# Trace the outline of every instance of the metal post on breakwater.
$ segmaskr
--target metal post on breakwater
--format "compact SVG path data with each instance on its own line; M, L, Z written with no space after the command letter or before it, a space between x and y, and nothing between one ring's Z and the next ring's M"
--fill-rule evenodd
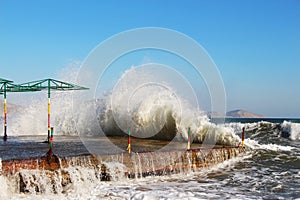
M48 124L47 128L48 130L48 134L47 141L44 141L48 143L49 143L50 137L50 132L51 132L50 128L51 126L50 122L51 116L51 90L63 91L80 90L88 90L88 88L87 88L70 83L65 82L57 80L51 79L44 79L42 80L32 81L30 82L19 84L18 83L18 87L23 88L29 91L38 91L47 90L48 94L48 110L47 114L48 118Z
M6 84L4 84L4 135L3 140L6 141L7 139L7 107L6 92Z
M50 101L51 93L50 95L51 90L67 91L68 90L88 90L88 88L87 88L73 84L52 79L46 79L19 84L13 84L13 81L8 80L0 78L0 94L5 96L4 97L4 133L3 140L6 141L7 139L7 105L6 98L7 92L33 92L45 90L47 89L48 91L48 134L47 141L45 142L49 143L51 130L50 129L51 126L50 121Z
M131 152L131 147L130 134L130 130L128 130L128 143L127 150L130 155Z
M191 146L190 141L190 126L188 129L188 137L187 150L190 150Z
M245 133L245 127L243 127L242 132L242 148L245 148L245 144L244 143L245 135L244 137Z
M51 102L50 99L51 96L50 91L50 80L48 80L48 135L47 140L49 144L50 142L50 130L51 132L50 128L51 130L50 125L50 115L51 109L50 105L51 107L50 102Z
M49 142L49 152L48 150L47 155L48 159L51 159L53 155L53 139L54 129L55 128L51 127L51 130Z

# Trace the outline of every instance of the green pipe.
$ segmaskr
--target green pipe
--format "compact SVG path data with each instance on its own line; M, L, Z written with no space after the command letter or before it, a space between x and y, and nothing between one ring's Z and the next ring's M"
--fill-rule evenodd
M54 129L55 128L51 127L51 135L49 143L49 144L48 158L50 158L51 159L53 155L53 135Z
M3 140L6 141L7 139L7 107L6 96L7 98L6 93L6 88L7 90L6 85L8 83L4 83L4 135Z
M51 98L50 91L50 78L48 81L48 142L49 144L50 134L50 126L51 128L50 123L50 96Z
M131 133L130 135L130 130L128 130L128 143L127 150L130 155L131 151L131 143L130 139Z

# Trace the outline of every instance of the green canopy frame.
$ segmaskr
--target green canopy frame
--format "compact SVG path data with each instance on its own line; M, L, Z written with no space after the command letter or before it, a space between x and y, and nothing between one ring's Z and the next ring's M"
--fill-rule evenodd
M13 81L0 78L0 88L1 86L0 94L3 94L4 96L4 111L3 109L4 113L4 136L3 138L6 142L7 136L7 112L6 97L6 88L8 83L12 83Z
M65 91L74 90L88 90L88 88L65 82L53 79L46 79L19 84L13 84L13 81L0 78L0 94L4 94L4 136L3 138L6 142L7 138L7 101L6 103L7 92L34 92L38 91L47 90L48 92L48 143L49 141L51 128L50 121L50 106L51 90Z
M33 90L47 90L48 92L48 143L49 141L51 130L50 120L51 116L51 111L50 107L51 107L50 101L51 97L51 90L65 91L76 90L88 90L89 88L84 87L80 86L70 83L57 80L53 79L42 79L44 80L33 81L25 83L20 84L19 86L29 88Z
M32 89L30 88L25 86L21 86L17 84L13 84L13 81L5 79L0 78L0 94L3 94L4 96L4 110L3 108L4 114L4 136L3 138L6 142L7 138L7 99L7 92L25 92L40 91L36 89Z

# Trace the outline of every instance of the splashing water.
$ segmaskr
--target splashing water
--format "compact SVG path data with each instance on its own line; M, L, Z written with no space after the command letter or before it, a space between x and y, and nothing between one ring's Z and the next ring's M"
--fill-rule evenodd
M106 136L119 135L124 135L130 127L132 131L133 136L139 137L160 139L167 140L186 140L188 136L187 129L190 128L191 132L191 136L194 142L202 142L206 139L212 143L227 145L238 145L241 139L234 132L232 128L222 126L211 123L205 114L195 106L195 100L185 99L178 91L172 82L170 84L165 82L163 77L154 77L147 71L143 72L138 68L133 67L125 72L120 79L118 86L108 95L96 100L80 100L81 96L76 94L83 91L57 92L52 92L51 99L51 125L55 127L55 135L99 135L103 129ZM24 135L42 135L47 133L47 96L45 92L35 94L28 99L24 100L26 103L19 112L10 117L9 128L9 133L11 136ZM60 79L64 81L73 82L78 70L71 66L70 70L64 69Z
M288 134L291 140L300 140L300 124L298 123L294 123L286 121L285 121L281 124L282 132L283 132Z
M191 131L191 136L194 142L203 142L204 140L219 144L228 145L237 145L241 140L236 136L231 129L220 125L216 125L210 122L206 114L197 107L197 100L193 99L195 96L185 93L193 93L189 85L180 77L166 83L166 74L172 77L177 77L169 71L165 72L161 68L156 69L156 66L147 66L147 70L141 67L134 67L126 71L122 76L106 102L106 112L101 118L101 125L104 129L106 134L110 135L121 131L116 129L120 129L125 133L128 129L132 130L132 135L136 137L145 138L152 138L166 140L186 140L188 137L188 127ZM151 72L157 70L161 73L155 73L155 78ZM178 90L178 82L181 84ZM156 74L162 74L164 75L158 76Z

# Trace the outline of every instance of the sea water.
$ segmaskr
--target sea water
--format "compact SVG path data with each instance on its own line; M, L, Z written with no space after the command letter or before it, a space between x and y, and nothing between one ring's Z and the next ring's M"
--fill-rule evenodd
M0 198L4 199L8 198L15 199L34 199L38 198L51 199L166 199L295 199L300 198L300 130L300 124L288 121L268 122L267 120L248 123L240 123L236 118L236 122L231 122L224 125L233 128L236 134L240 134L242 127L246 127L246 139L245 144L249 147L246 153L239 157L231 159L215 166L208 168L204 168L196 172L184 172L179 174L130 179L123 177L108 182L104 182L94 177L88 169L78 167L69 169L73 175L73 186L66 191L57 194L49 193L38 193L22 194L11 190L6 177L1 176L1 193ZM35 143L38 141L43 141L42 137L14 137L6 143L1 142L1 157L9 160L9 156L5 157L5 145L10 145L25 146L26 151L18 154L11 152L10 156L15 158L20 157L27 157L34 152L41 152L36 154L38 156L47 150L47 145ZM74 137L66 136L61 140L66 144L70 141L71 145L63 145L59 146L62 156L72 155L87 152L83 145L80 145L80 141ZM35 147L41 151L29 150L27 145L32 146L32 143L40 145ZM118 163L109 163L112 168L117 168ZM12 146L8 147L13 150Z
M136 146L133 139L132 151L155 151L156 145L165 144L158 141L165 141L171 139L182 142L187 141L189 129L192 139L192 148L197 148L202 142L211 141L219 145L225 145L236 146L241 144L241 132L244 127L246 138L245 143L247 151L239 157L224 162L215 166L194 171L184 171L180 174L129 179L119 175L123 167L120 163L115 162L105 163L114 172L111 182L100 181L95 172L82 166L70 167L66 169L70 175L72 183L70 187L65 189L59 188L60 180L60 175L54 184L59 187L53 192L52 184L47 183L48 179L44 172L22 170L24 176L36 175L34 181L44 187L44 192L37 192L33 190L25 195L17 190L15 177L6 177L0 174L0 199L170 199L295 199L300 198L300 119L226 119L225 124L217 123L216 119L209 119L203 111L192 105L170 85L157 88L158 84L150 85L143 82L153 82L151 73L142 73L134 68L127 71L122 77L128 77L130 81L120 81L116 91L103 98L94 100L81 100L79 91L74 97L71 93L51 93L51 126L54 126L54 153L60 156L74 156L90 153L93 146L102 144L100 140L107 137L124 137L130 127L132 136L142 136L138 134L155 134L147 144ZM47 93L42 93L40 98L24 99L25 104L14 113L8 111L8 141L0 141L0 156L2 160L31 158L44 156L50 146L46 143L42 143L47 139ZM127 143L124 139L108 140L117 147L114 151L104 145L100 145L100 153L120 153L126 151ZM165 145L169 148L186 149L186 144L175 143ZM132 92L140 85L144 86L134 93L131 99ZM4 120L0 118L1 124Z

